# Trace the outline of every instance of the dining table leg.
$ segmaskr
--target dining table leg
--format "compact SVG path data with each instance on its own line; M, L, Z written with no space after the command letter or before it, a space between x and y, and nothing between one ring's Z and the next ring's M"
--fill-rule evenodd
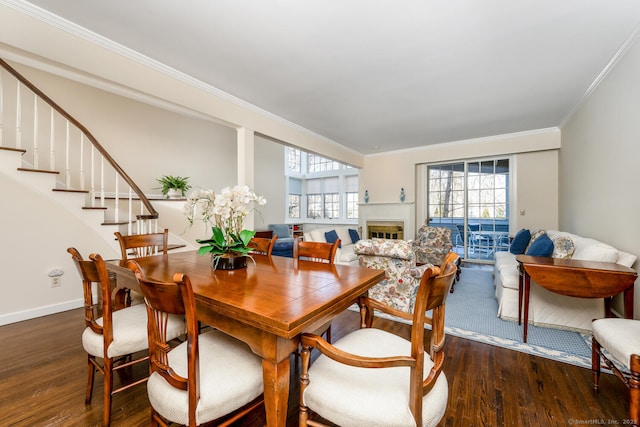
M290 382L290 359L287 358L279 362L273 362L264 358L262 363L263 369L264 393L265 407L267 426L285 426L287 420L288 402Z

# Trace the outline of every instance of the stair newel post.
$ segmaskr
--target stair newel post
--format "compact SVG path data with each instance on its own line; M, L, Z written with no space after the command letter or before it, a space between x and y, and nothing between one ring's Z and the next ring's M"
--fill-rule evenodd
M49 168L51 170L55 170L55 120L54 109L50 107L50 145Z
M33 168L39 169L39 154L38 131L38 96L34 93L33 118Z

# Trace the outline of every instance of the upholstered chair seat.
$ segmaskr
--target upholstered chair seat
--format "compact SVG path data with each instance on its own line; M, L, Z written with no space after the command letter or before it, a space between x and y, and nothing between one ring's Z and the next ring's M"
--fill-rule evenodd
M640 320L636 320L615 318L608 318L604 319L599 319L592 322L593 336L599 343L614 359L628 370L630 369L630 360L632 354L640 354Z
M629 414L628 419L631 425L640 425L640 320L617 318L601 318L592 321L592 361L593 383L594 390L598 393L601 361L620 379L624 382L628 389Z
M338 363L327 357L323 357L312 363L309 369L309 383L303 395L303 402L320 415L329 414L331 421L341 426L407 426L416 425L409 408L409 391L410 369L406 367L400 367L373 369L365 369ZM334 345L338 349L361 356L378 357L411 355L411 342L405 339L374 328L364 328L356 331L337 341ZM448 385L444 372L441 372L434 386L423 398L422 413L422 426L436 426L446 411L448 395ZM424 352L424 380L428 377L434 364L428 352Z
M145 305L141 304L112 312L113 332L113 340L107 348L107 355L112 358L134 353L148 348L147 329L147 313ZM96 357L104 357L104 339L102 334L99 334L87 327L82 334L82 343L86 352ZM174 316L168 324L168 335L171 339L179 337L184 334L186 330L183 317ZM103 322L103 317L96 319L96 323L102 326Z
M199 373L200 398L197 404L196 415L196 425L212 420L218 419L263 394L262 369L261 358L250 352L246 344L216 330L213 330L199 335L199 359L204 363ZM149 401L154 409L168 420L183 425L189 425L188 406L188 392L172 386L158 373L154 372L150 377L147 385ZM187 377L187 340L168 353L169 366L180 376ZM216 369L204 369L213 365Z

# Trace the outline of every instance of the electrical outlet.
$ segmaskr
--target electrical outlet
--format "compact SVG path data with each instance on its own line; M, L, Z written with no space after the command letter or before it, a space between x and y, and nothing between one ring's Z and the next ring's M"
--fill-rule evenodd
M51 277L51 284L50 284L52 288L61 286L61 277L59 276L55 276Z

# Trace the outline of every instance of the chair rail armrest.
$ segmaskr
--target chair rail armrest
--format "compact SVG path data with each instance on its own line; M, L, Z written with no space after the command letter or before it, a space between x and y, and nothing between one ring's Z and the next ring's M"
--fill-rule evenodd
M356 367L371 368L382 368L408 366L412 367L416 365L416 360L408 356L374 357L361 356L346 352L337 348L318 335L304 333L301 338L301 342L303 349L311 347L317 349L326 356L340 363Z

